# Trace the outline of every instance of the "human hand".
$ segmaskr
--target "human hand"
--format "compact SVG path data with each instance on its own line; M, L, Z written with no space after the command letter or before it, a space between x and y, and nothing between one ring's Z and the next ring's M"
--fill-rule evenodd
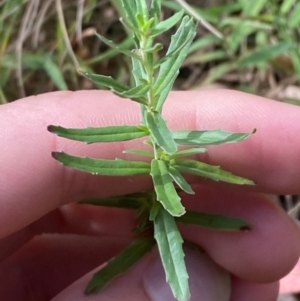
M47 131L47 125L55 124L67 127L80 127L135 123L139 121L139 107L134 103L121 100L109 92L89 91L51 93L25 99L0 107L1 175L0 202L0 296L5 300L19 301L38 300L87 300L83 291L93 272L89 272L116 254L131 241L135 221L133 212L127 210L95 207L71 204L87 197L100 197L130 193L151 189L151 180L144 177L118 178L93 176L61 166L51 156L51 152L63 150L71 154L103 158L120 157L125 144L133 148L136 142L90 145L58 138ZM220 165L236 174L253 180L257 183L256 187L240 187L191 178L197 195L184 197L183 202L188 209L240 217L254 225L254 230L247 232L225 232L209 230L194 226L180 226L184 238L202 247L215 262L232 274L232 289L230 301L275 301L278 291L278 280L289 272L298 259L300 251L299 229L278 206L274 205L263 193L289 194L300 193L300 168L299 164L300 142L298 138L300 130L300 108L233 91L200 91L170 93L171 100L166 103L164 115L173 129L217 129L245 132L257 127L257 133L243 142L213 147L201 157L207 162ZM90 296L88 300L121 300L140 301L161 300L163 291L169 294L169 288L157 263L158 258L154 251L123 275L118 278L98 295ZM191 283L191 301L198 300L199 295L206 296L205 301L222 301L226 287L226 278L221 270L216 270L214 265L187 249L187 261ZM174 300L165 296L164 301Z

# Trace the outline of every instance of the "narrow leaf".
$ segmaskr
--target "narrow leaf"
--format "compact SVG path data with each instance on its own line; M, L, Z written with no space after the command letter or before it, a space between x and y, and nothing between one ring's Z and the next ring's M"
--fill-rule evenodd
M251 16L255 17L260 15L261 11L268 1L266 0L254 0L250 1L244 1L244 8L243 10L245 15L250 16Z
M165 162L161 160L153 159L151 163L151 175L153 179L154 187L157 197L157 199L171 215L175 216L179 216L185 213L185 209L182 205L180 201L181 200L177 193Z
M153 152L143 150L133 149L127 149L129 150L124 150L123 153L131 154L141 156L145 156L153 158L154 156Z
M126 55L135 59L140 60L140 57L136 54L130 50L128 49L123 48L119 46L112 41L107 39L103 36L95 32L95 35L104 43L110 47L117 50L118 52Z
M80 129L66 128L59 126L55 126L51 125L47 127L49 131L58 135L58 136L73 140L86 142L87 144L102 142L108 142L123 141L130 140L146 136L149 134L137 126L130 126L126 125L122 126L111 126L96 128L88 127L90 128Z
M118 255L109 261L99 272L95 273L92 279L88 284L85 291L85 294L89 294L96 293L100 291L109 284L109 282L130 268L148 252L151 250L155 243L154 238L144 238L142 239L138 239L134 241Z
M251 134L255 133L255 129L250 133L240 133L228 132L217 129L218 130L196 131L179 131L173 132L173 137L176 143L180 145L200 145L198 146L207 145L217 145L227 143L231 143L238 142L244 140L250 136Z
M148 18L148 8L146 0L138 0L137 2L136 0L137 10L143 18L145 20L149 19Z
M217 181L222 181L242 185L254 185L254 182L248 179L238 176L234 175L231 173L222 169L218 166L215 166L194 160L184 159L173 159L171 165L179 171L188 173L200 176L211 179Z
M136 85L137 86L141 85L143 82L147 77L144 67L140 60L133 58L132 59L132 72Z
M156 195L154 191L150 191L152 192L141 192L124 195L105 198L97 198L85 199L79 202L79 204L88 204L98 206L114 207L118 207L128 209L138 209L142 207L150 207L154 200L155 202L156 200Z
M132 74L135 81L136 86L142 85L144 81L147 77L143 64L138 60L134 58L132 58ZM145 118L146 112L147 110L145 105L141 104L141 108L142 122L144 124L146 124L146 116Z
M68 90L68 87L66 82L60 69L57 64L54 63L50 58L51 57L45 57L47 58L43 61L42 65L44 69L55 85L61 90Z
M145 162L133 161L129 161L120 159L110 160L100 159L96 159L85 157L80 157L69 155L63 152L53 152L52 154L53 158L57 160L63 164L63 165L71 167L75 169L91 173L97 175L119 176L142 175L150 175L150 164Z
M150 221L154 221L158 214L161 209L161 205L158 201L154 201L152 204L152 206L150 212L149 219Z
M158 97L164 90L164 95L167 95L166 91L166 87L169 89L173 86L168 83L173 83L178 74L179 69L187 54L187 51L195 35L195 30L196 26L191 18L186 16L183 19L176 33L172 37L168 50L166 54L167 55L172 52L183 44L186 44L179 53L175 56L163 63L160 67L158 75L154 85L155 96ZM163 105L164 99L160 98L160 103L156 102L155 110L160 111Z
M132 27L138 29L138 23L136 17L137 12L138 14L136 3L136 1L121 0L121 3L123 7L123 12L125 12L126 20L131 26Z
M155 24L159 22L159 20L161 13L161 0L152 0L149 15L152 19L152 16L155 20Z
M295 28L299 27L300 19L300 3L298 2L293 9L288 19L287 20L288 26L291 28Z
M223 215L202 213L194 211L187 211L183 216L176 218L176 222L178 222L190 225L191 224L198 225L203 227L217 230L234 231L249 230L253 229L253 226L242 219L239 218L229 217Z
M86 204L98 206L111 207L117 208L132 209L139 209L140 205L141 205L137 199L133 198L128 198L124 196L125 197L120 196L122 197L115 197L105 198L101 199L101 198L90 199L86 199L82 201L79 202L79 204Z
M161 208L156 217L154 221L154 237L155 237L166 276L166 280L169 284L173 293L174 297L180 301L189 301L190 295L188 280L188 275L185 264L184 259L184 253L182 247L183 240L177 227L173 217L167 212Z
M151 36L155 36L159 35L164 32L167 31L178 23L181 19L183 15L184 11L185 10L181 10L169 18L165 20L160 22L152 29L150 34Z
M112 76L107 76L96 74L92 74L79 70L79 73L86 77L87 79L91 80L94 84L107 87L108 88L113 92L121 97L127 98L131 98L133 100L143 104L147 104L147 100L146 99L142 97L149 89L149 85L142 84L137 87L131 88L128 86L119 82L111 77Z
M154 46L143 48L141 50L146 53L155 53L163 49L163 45L160 43L156 43Z
M156 101L157 105L156 106L156 110L161 113L163 105L167 97L173 86L173 84L175 80L177 75L176 75L173 80L172 80L168 83L167 83L165 87L162 91L157 97Z
M172 134L168 128L165 121L164 120L158 112L148 112L147 115L147 123L150 133L157 145L159 145L167 154L171 155L177 151L177 146L172 136Z
M115 92L121 92L126 91L130 89L131 88L126 85L121 83L114 79L110 76L106 76L97 74L93 74L79 70L78 72L97 85L101 85L106 87L110 89Z
M118 95L125 98L129 98L136 99L140 97L146 97L146 93L149 91L150 87L150 85L148 84L141 84L128 90L123 92L119 92ZM147 104L147 100L146 101L145 99L144 104Z
M195 193L192 189L190 185L188 184L184 178L177 169L172 166L170 166L168 167L169 173L170 175L179 187L184 191L189 194L195 194Z
M161 66L164 63L168 61L177 57L177 56L182 50L186 45L187 41L186 42L180 45L175 49L164 56L157 61L154 65L154 69Z
M191 46L189 47L188 52L189 54L195 51L197 51L203 47L206 47L212 45L219 45L222 40L214 35L212 34L207 34L193 42Z
M172 158L176 158L185 156L189 156L201 153L204 153L208 150L205 148L189 148L191 149L187 149L179 151L172 155Z
M298 0L285 0L283 1L282 2L282 3L280 7L280 12L283 14L285 14L290 11L290 10L297 1Z

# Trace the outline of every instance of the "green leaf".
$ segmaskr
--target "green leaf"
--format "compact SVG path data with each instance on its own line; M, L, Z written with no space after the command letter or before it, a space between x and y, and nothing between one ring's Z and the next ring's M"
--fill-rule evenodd
M205 148L189 148L191 149L187 149L179 151L172 155L172 158L176 158L186 156L188 156L201 153L204 153L208 150Z
M84 76L91 81L97 85L101 85L107 87L113 91L114 92L122 92L126 91L130 89L130 87L126 85L121 83L114 79L110 76L106 76L97 74L93 74L86 72L85 72L82 70L78 70L79 73Z
M109 284L110 280L111 281L134 265L137 261L141 259L145 254L151 250L155 243L155 239L149 237L148 238L138 239L134 241L118 255L112 259L98 272L94 274L91 280L88 284L85 290L85 294L89 294L96 293L100 291Z
M246 139L256 131L254 130L250 133L240 133L228 132L217 129L218 130L196 131L179 131L173 132L173 137L176 143L180 145L200 145L198 146L207 145L217 145L227 143L233 143L241 141Z
M155 20L155 24L158 23L161 15L161 0L152 0L150 9L149 14L150 18L154 18Z
M110 160L100 159L96 159L85 157L80 157L69 155L63 152L53 152L52 154L53 158L59 161L64 165L71 167L75 169L87 172L97 175L120 176L143 175L150 175L150 164L145 162L133 161L129 161L120 159Z
M171 215L175 216L179 216L185 213L185 209L182 205L180 201L181 200L177 193L167 167L164 161L162 160L153 159L151 163L151 175L153 179L154 187L157 197L157 199Z
M105 198L101 199L101 198L90 199L86 199L82 201L79 202L79 204L86 204L98 206L111 207L117 208L132 209L139 209L140 205L141 205L138 201L137 199L132 198L132 199L124 197L120 196L122 197L115 197Z
M159 202L155 201L152 204L152 206L150 212L149 219L150 221L154 221L158 214L161 209L161 204Z
M289 12L293 6L297 1L298 0L284 0L281 5L280 8L280 12L283 14L285 14Z
M172 134L168 128L165 121L164 120L158 112L148 112L147 115L147 122L148 128L152 137L156 144L160 146L166 153L170 155L174 154L177 150L177 146L172 136Z
M57 65L48 57L46 57L45 61L44 59L42 65L44 69L55 85L61 90L68 90L68 87L66 82L61 71Z
M144 67L140 60L138 60L134 58L132 58L132 74L135 81L136 86L143 84L143 83L147 77ZM146 124L145 116L147 111L146 106L142 104L141 105L142 123L145 124Z
M155 53L163 49L163 45L161 43L157 43L151 47L143 48L141 48L142 51L146 53Z
M259 63L264 62L268 62L268 61L285 53L293 47L293 44L286 41L282 42L278 42L277 44L273 45L269 45L263 48L254 51L241 59L240 58L239 65L242 67L256 66Z
M239 218L229 217L223 215L202 213L194 211L187 211L183 216L176 218L176 222L178 222L190 225L191 224L198 225L203 227L217 230L234 231L238 231L249 230L253 229L253 226L242 219Z
M133 149L127 149L129 150L125 150L121 153L124 153L131 154L141 156L145 156L153 158L154 156L153 152L143 150Z
M111 126L96 128L89 127L84 129L78 129L66 128L59 126L55 126L51 125L47 127L49 131L58 135L58 136L73 140L86 142L87 144L102 142L108 142L123 141L132 140L138 138L143 137L149 134L138 126L130 126L126 125L122 126Z
M298 27L300 22L300 3L298 2L293 9L288 19L288 26L293 29Z
M156 201L156 195L154 191L150 191L152 192L143 192L135 193L119 196L110 197L106 198L97 198L85 199L79 202L79 204L88 204L97 206L116 207L128 209L138 209L142 207L149 207L149 210L153 201Z
M251 16L255 17L260 15L261 11L263 8L269 1L265 0L254 0L248 1L244 1L244 7L243 11L244 15Z
M107 39L101 35L96 32L95 31L95 35L104 43L110 47L117 50L118 52L126 55L135 59L140 60L140 57L136 54L128 49L123 48L119 46L112 41Z
M158 95L156 101L157 105L156 107L158 112L161 112L162 110L163 105L168 95L172 88L176 77L175 77L173 81L170 81L170 82L166 84L165 89L163 89L161 93Z
M192 189L190 185L188 184L184 178L177 169L172 166L170 166L168 167L169 173L170 175L179 187L184 191L189 194L195 194L195 193Z
M158 23L155 27L153 27L150 34L151 36L155 36L159 35L164 32L167 31L178 23L181 19L184 13L184 10L182 10L178 12L174 14L174 15L167 19Z
M192 18L186 16L182 20L181 24L176 33L172 37L168 50L166 54L167 55L183 45L185 45L182 49L177 55L172 57L161 65L159 71L157 78L154 85L154 91L156 98L163 92L167 97L166 89L171 89L172 85L169 84L173 83L178 74L179 69L187 54L188 49L193 39L194 39L196 26L194 23ZM163 105L164 99L160 98L160 102L156 102L155 109L156 111L160 111Z
M142 26L142 30L147 36L148 34L148 32L150 28L153 24L155 20L153 19L155 18L151 18L146 22L145 23L143 27Z
M219 38L212 34L207 34L193 42L191 46L189 47L188 52L189 54L198 50L202 48L203 47L218 45L219 45L221 41L220 38Z
M143 18L144 20L148 20L148 9L147 2L144 0L136 0L137 10Z
M121 97L128 98L130 98L135 101L143 104L147 105L147 100L143 97L145 93L149 90L150 86L146 84L142 84L136 87L131 88L128 86L119 82L111 77L112 76L107 76L96 74L92 74L79 70L80 75L81 74L90 80L97 85L108 87L110 90Z
M146 94L149 90L151 85L143 83L145 84L143 84L139 85L128 90L123 92L117 92L118 95L125 98L137 99L141 97L145 97L146 99ZM142 102L144 103L142 104L147 104L147 100L146 100Z
M168 61L177 57L178 55L186 45L186 43L184 43L178 47L161 58L154 64L154 69L161 66L164 63Z
M123 7L123 11L125 12L126 20L126 22L133 28L139 29L137 28L139 28L138 25L139 25L137 21L136 16L138 12L136 2L132 0L132 1L125 0L121 0L121 3Z
M246 26L243 24L239 25L241 26L234 26L230 34L230 35L227 36L226 41L226 47L228 52L231 53L235 53L239 49L241 45L250 35L254 35L258 30L258 29L251 27Z
M175 159L171 161L171 165L179 171L188 173L200 176L211 179L217 181L222 181L242 185L254 185L254 182L248 179L234 175L228 171L222 170L219 166L215 166L194 160L184 159Z
M158 213L154 221L154 237L155 237L166 276L166 280L169 284L172 290L174 297L180 301L188 301L190 298L190 294L188 280L188 275L185 264L184 259L184 253L182 247L183 240L177 227L173 217L167 212L161 208Z
M147 76L143 65L140 60L138 60L134 58L132 58L132 74L134 78L137 87L138 86L142 84L145 79L146 81Z
M270 31L273 29L273 25L270 24L265 22L266 21L262 21L255 19L248 19L237 17L231 17L225 19L221 22L220 27L225 27L231 25L229 26L236 27L248 27L248 28L252 27L253 29L257 29L261 30Z

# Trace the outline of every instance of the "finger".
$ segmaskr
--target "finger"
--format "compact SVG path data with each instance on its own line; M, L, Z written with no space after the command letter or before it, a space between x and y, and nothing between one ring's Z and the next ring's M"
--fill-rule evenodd
M280 293L299 293L300 291L300 259L298 262L291 272L285 277L280 281Z
M252 300L259 301L276 301L278 296L279 286L278 282L275 282L264 284L253 283L242 280L232 276L232 288L231 297L230 301L254 301Z
M26 301L39 300L49 300L66 287L91 270L100 265L119 253L130 241L125 238L119 238L103 237L99 238L74 235L43 235L35 238L27 244L19 251L0 264L0 295L3 300L22 300Z
M217 213L229 216L242 218L253 225L253 230L249 231L228 232L224 231L216 231L203 228L192 225L184 226L179 225L185 239L195 243L204 248L211 258L224 268L240 278L250 281L257 282L273 282L281 278L289 272L296 263L299 257L300 251L300 231L296 224L287 216L283 210L270 201L264 196L253 193L245 194L232 189L219 189L217 192L215 189L206 187L198 187L195 196L186 197L186 207L197 211L211 213Z
M111 209L111 208L86 205L68 204L57 209L49 213L33 223L22 229L0 240L0 261L9 256L34 237L44 233L70 234L85 235L101 237L105 236L125 238L133 239L136 223L135 212L132 210L117 208Z
M97 295L93 295L89 297L91 301L95 300L112 301L116 300L133 301L175 301L170 288L166 281L165 275L159 258L156 249L152 253L147 255L125 273L114 280ZM186 257L187 267L190 278L191 301L199 300L199 296L207 301L224 301L229 299L230 291L230 277L226 272L221 269L204 255L189 249L186 252ZM83 292L88 281L91 277L91 273L77 281L57 296L53 301L70 300L84 300Z
M49 154L54 150L63 150L72 154L108 158L119 156L124 147L134 147L139 142L118 143L86 146L80 143L58 138L47 132L46 127L50 124L58 124L68 127L80 127L122 124L135 124L140 121L138 104L118 98L110 93L93 91L82 91L77 93L65 92L45 94L2 106L0 110L0 127L6 129L0 137L3 142L1 173L4 177L0 199L1 210L0 221L0 238L25 226L63 203L79 200L86 196L101 195L115 195L118 186L118 194L122 194L149 189L151 185L148 177L114 178L92 176L63 167L53 160ZM228 91L204 91L196 92L172 93L167 103L165 113L171 127L175 129L188 128L194 129L221 128L225 130L248 131L255 127L259 131L250 139L238 144L213 147L204 159L212 163L220 164L231 171L252 179L263 189L276 192L294 192L299 190L299 173L298 158L300 143L296 136L300 126L298 122L300 109L292 106L270 101L251 95ZM13 216L14 224L8 221Z

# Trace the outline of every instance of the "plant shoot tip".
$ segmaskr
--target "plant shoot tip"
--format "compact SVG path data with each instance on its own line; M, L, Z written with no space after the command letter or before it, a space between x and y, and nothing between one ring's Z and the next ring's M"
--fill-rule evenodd
M243 232L248 232L252 230L253 230L253 226L249 225L243 225L245 226L241 226L239 230Z
M48 124L47 129L49 132L53 133L54 129L55 126L53 125L49 125Z
M60 153L61 155L61 152L52 152L51 155L54 159L58 159Z

